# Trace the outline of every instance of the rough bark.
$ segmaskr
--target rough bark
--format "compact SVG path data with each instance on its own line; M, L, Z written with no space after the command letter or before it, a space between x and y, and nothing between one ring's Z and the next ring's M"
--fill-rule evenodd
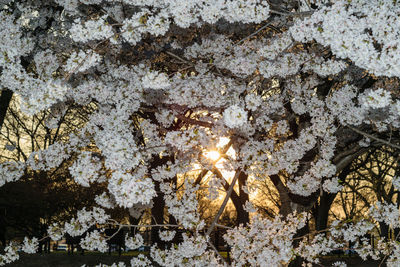
M12 98L13 93L11 90L7 89L3 89L1 93L0 100L0 130L3 124L10 102Z

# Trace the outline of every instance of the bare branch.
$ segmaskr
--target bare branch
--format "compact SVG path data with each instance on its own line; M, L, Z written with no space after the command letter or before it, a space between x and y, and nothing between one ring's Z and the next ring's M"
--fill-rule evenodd
M206 235L209 236L215 227L226 206L231 195L235 184L238 179L239 176L241 171L240 170L237 170L235 175L226 194L225 198L218 212L209 228L207 230Z
M395 148L400 150L400 146L374 136L363 131L349 125L347 125L347 127L355 132L360 134L364 136L379 142Z

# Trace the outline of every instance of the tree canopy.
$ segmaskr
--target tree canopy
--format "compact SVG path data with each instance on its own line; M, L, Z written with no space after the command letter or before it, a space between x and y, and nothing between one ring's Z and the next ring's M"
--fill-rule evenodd
M49 225L48 234L54 241L66 234L79 236L96 226L139 229L150 228L153 242L149 256L132 257L131 266L266 266L310 266L330 251L348 246L349 242L363 259L383 259L390 266L400 265L400 243L384 234L374 246L365 236L378 227L396 230L400 227L397 193L399 188L400 116L399 80L400 76L400 4L391 0L286 0L282 1L250 0L45 0L4 0L0 8L0 76L1 95L0 119L4 149L0 166L0 186L12 186L24 181L32 183L40 173L62 185L66 180L92 191L96 205L80 209L72 219L60 220ZM364 197L363 188L370 186L377 197L363 200L366 207L349 219L336 213L336 220L329 220L329 211L336 197L347 198L343 207L345 216L351 202L346 190ZM26 237L22 244L9 243L0 257L0 265L17 260L19 248L28 253L36 252L38 239ZM89 231L80 244L85 249L105 251L108 237L100 230ZM224 260L210 239L217 227L225 230L224 240L231 249L231 263ZM133 231L124 238L127 246L134 249L143 245L143 236ZM230 206L235 210L233 222L223 219ZM130 214L129 222L115 214L117 208ZM346 266L342 261L334 266Z

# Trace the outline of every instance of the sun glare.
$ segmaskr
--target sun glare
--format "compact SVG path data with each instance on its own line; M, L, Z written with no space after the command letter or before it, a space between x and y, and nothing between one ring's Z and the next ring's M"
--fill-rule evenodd
M215 147L211 150L210 150L203 152L203 156L208 159L214 162L215 163L221 163L225 160L224 159L218 149L222 149L223 147L229 143L230 139L226 137L221 137L216 147ZM226 153L226 155L235 159L235 153L232 147L230 147Z
M217 161L221 156L219 152L214 150L212 151L208 151L204 153L204 156L209 159L213 161Z

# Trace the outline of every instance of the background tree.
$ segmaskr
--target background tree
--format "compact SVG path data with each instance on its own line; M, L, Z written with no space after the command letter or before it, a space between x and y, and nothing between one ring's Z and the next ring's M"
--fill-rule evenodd
M398 86L399 69L397 24L400 8L395 1L283 1L275 2L259 0L205 1L122 1L96 0L14 1L6 1L0 13L1 32L10 37L0 40L1 87L11 91L21 100L18 108L39 124L26 126L32 148L25 157L17 151L17 161L1 162L1 183L12 182L31 171L40 178L44 173L61 171L66 182L70 178L85 189L100 188L94 197L97 206L80 208L74 217L49 227L48 233L54 240L66 233L72 236L81 236L95 225L123 227L126 220L110 210L129 211L136 219L135 229L151 228L152 241L158 244L152 247L150 257L132 258L132 265L216 266L226 264L209 238L221 223L221 217L232 202L236 218L235 227L224 226L227 230L224 240L232 249L232 265L273 266L301 265L318 262L318 256L367 234L378 221L398 228L398 207L387 203L376 203L378 208L357 221L332 221L327 234L311 231L310 214L314 214L314 223L318 230L328 226L327 215L334 193L341 197L342 183L348 180L354 162L368 154L371 148L380 149L384 146L399 150L400 104ZM269 217L253 212L252 185L269 185L276 206L268 209ZM206 222L198 210L203 188L223 194L213 219ZM98 231L90 231L80 243L84 249L105 251L108 237ZM396 266L399 244L387 240L380 243L388 263ZM48 111L54 116L53 125L62 130L66 113L72 130L65 136L43 123ZM353 246L361 256L379 258L362 238ZM143 244L141 235L126 235L128 247L135 248ZM15 259L13 246L9 245L1 259L5 263ZM37 239L24 240L23 251L34 252ZM206 154L213 151L224 160L207 158ZM346 205L354 206L351 198L346 198ZM227 145L220 145L221 140L227 140Z

